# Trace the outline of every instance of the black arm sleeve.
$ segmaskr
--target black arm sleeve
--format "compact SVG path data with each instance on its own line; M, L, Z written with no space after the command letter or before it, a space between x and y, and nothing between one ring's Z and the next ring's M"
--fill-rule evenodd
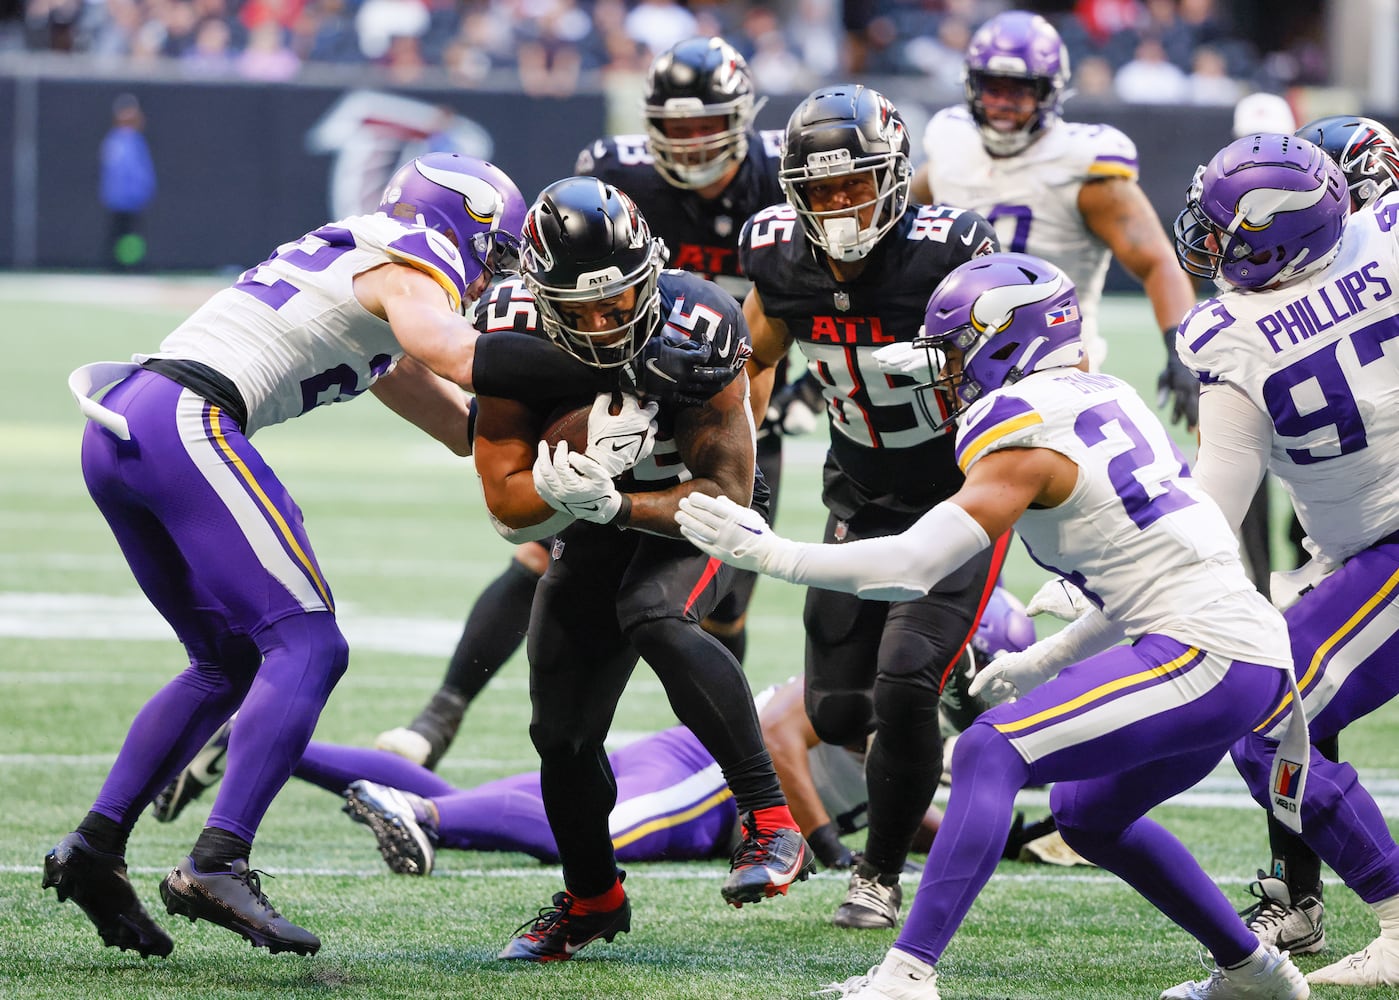
M473 370L473 388L478 394L502 397L524 402L547 402L566 397L612 390L615 376L577 360L547 340L519 333L499 332L483 336L477 342Z

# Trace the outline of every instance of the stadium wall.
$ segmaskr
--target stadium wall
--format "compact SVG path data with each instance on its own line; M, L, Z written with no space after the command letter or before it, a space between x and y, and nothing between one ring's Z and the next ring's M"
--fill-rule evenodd
M159 191L145 218L151 271L242 269L264 258L272 247L334 218L371 208L396 164L433 146L447 146L491 158L514 177L527 197L571 170L576 152L606 129L608 103L598 92L551 100L510 93L451 90L388 91L325 86L126 78L97 80L62 76L0 75L0 106L13 112L0 118L12 155L0 158L0 217L0 266L12 269L99 269L104 263L107 221L98 197L97 149L111 121L112 100L123 91L137 94L145 111L147 136L156 163ZM1113 123L1137 141L1144 189L1166 223L1175 217L1196 164L1230 139L1230 109L1098 106L1070 102L1068 118ZM904 112L915 140L915 161L923 155L916 142L934 106L924 104L916 80L886 80L881 87ZM758 124L780 129L796 98L771 99Z

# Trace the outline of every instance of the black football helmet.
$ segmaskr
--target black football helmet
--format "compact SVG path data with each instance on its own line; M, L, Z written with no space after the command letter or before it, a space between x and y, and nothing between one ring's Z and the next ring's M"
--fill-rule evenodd
M1340 115L1320 118L1301 127L1295 134L1321 147L1340 167L1345 176L1350 192L1352 210L1359 209L1391 191L1399 190L1399 141L1384 125L1372 119L1359 116Z
M796 211L808 239L834 260L848 262L863 259L902 217L907 208L911 173L909 132L896 108L881 93L859 84L843 84L816 90L797 107L787 123L779 179L787 200ZM873 171L877 192L873 201L833 211L817 212L812 210L803 190L808 182L862 172ZM868 225L860 225L859 211L872 205L874 210Z
M755 101L752 78L744 58L729 44L719 37L700 37L682 41L657 57L651 64L646 83L643 109L648 147L656 169L669 184L682 189L699 189L714 183L732 163L742 161L747 154L751 124L764 101ZM726 118L726 125L718 131L690 138L670 138L663 127L669 121L720 116Z
M521 278L536 300L543 329L554 342L584 363L600 368L620 367L638 354L657 327L660 310L659 275L667 256L664 243L653 235L632 199L620 190L593 177L575 175L547 186L526 214L521 259ZM583 329L571 321L579 304L612 298L634 288L637 296L629 316L621 316L608 329Z

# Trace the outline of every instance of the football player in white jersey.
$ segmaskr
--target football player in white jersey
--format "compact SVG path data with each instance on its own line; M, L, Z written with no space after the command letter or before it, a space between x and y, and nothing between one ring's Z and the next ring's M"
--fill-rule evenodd
M1265 470L1274 474L1288 491L1307 538L1312 560L1295 572L1274 575L1273 600L1285 609L1296 677L1314 740L1325 740L1399 695L1399 608L1392 595L1399 578L1399 314L1399 194L1390 191L1351 213L1351 179L1324 149L1299 136L1264 133L1235 140L1198 171L1175 227L1178 257L1190 273L1214 279L1223 292L1199 305L1180 326L1179 354L1201 381L1201 449L1194 474L1235 526ZM1399 986L1399 851L1383 816L1348 764L1328 761L1313 747L1308 757L1288 757L1270 720L1234 747L1233 756L1256 798L1265 802L1275 761L1311 773L1299 834L1379 916L1382 933L1367 948L1308 975L1310 983ZM1392 147L1372 151L1394 160Z
M954 752L952 794L906 923L881 966L829 988L840 995L889 1000L936 1000L936 963L999 859L1017 792L1026 785L1054 783L1050 805L1064 840L1085 857L1120 876L1212 952L1219 967L1209 980L1170 989L1162 997L1256 997L1297 1000L1309 995L1300 971L1278 950L1263 946L1181 843L1145 813L1210 773L1234 741L1276 714L1290 721L1291 747L1305 747L1305 719L1278 706L1293 688L1282 618L1248 582L1226 519L1192 479L1160 421L1126 382L1082 370L1081 315L1072 282L1057 267L1029 255L1005 253L970 260L941 283L928 302L922 344L945 352L939 384L960 406L956 452L967 479L962 488L899 535L828 544L793 543L724 498L686 498L677 516L685 536L713 556L783 579L885 601L919 595L1013 526L1037 561L1077 582L1095 610L1067 629L1037 672L1004 668L1016 658L1001 656L979 674L972 690L1012 686L1019 698L985 712L961 735ZM1279 810L1296 810L1296 785L1277 793Z
M123 363L97 363L77 370L69 382L87 418L81 457L84 478L141 587L187 649L190 666L150 700L138 715L90 813L45 858L43 885L80 905L107 945L165 957L173 942L147 913L126 876L124 846L139 814L240 705L246 724L229 744L226 775L208 822L191 852L160 885L168 912L213 921L274 952L315 953L320 941L273 910L247 860L259 822L306 746L325 701L347 666L348 648L297 504L249 440L255 431L366 391L461 455L470 454L470 410L462 388L488 390L508 354L540 377L576 387L591 371L581 363L552 368L560 353L527 337L492 335L483 346L462 311L516 252L527 206L513 182L491 163L451 154L430 154L406 165L392 177L377 213L336 221L280 248L206 303L164 340L158 352Z
M1155 212L1138 184L1137 149L1130 139L1112 126L1061 121L1060 112L1070 74L1068 53L1055 29L1042 16L1011 10L992 18L973 35L966 53L964 86L966 105L943 109L931 119L924 134L925 163L913 174L912 198L930 204L935 200L979 212L996 227L1003 248L1048 259L1066 272L1078 290L1089 368L1100 369L1108 347L1098 332L1098 309L1110 255L1143 284L1166 342L1166 366L1158 380L1159 406L1170 399L1174 419L1195 426L1198 388L1174 354L1175 326L1195 301L1193 287L1174 264L1169 241Z

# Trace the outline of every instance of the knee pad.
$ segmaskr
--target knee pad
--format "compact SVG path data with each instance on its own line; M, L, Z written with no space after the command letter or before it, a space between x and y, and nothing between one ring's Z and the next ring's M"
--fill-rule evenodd
M824 692L807 686L805 697L807 714L821 742L843 746L862 745L874 727L874 705L870 693L863 691L846 691Z

